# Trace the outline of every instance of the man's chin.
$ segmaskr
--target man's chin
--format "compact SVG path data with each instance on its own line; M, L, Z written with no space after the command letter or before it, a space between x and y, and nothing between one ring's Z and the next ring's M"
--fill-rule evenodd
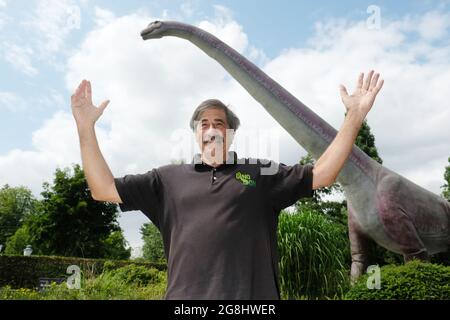
M203 158L205 158L216 163L222 163L226 160L221 158L223 158L223 149L220 145L220 147L215 147L210 144L208 144L203 148L202 153Z

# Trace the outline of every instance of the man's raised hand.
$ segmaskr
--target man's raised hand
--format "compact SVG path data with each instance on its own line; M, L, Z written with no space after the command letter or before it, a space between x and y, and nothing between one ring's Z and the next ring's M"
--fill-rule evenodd
M372 108L373 104L378 93L381 89L385 80L379 80L379 74L371 70L364 80L364 73L360 73L357 83L355 91L350 95L349 95L344 85L340 85L340 92L342 100L346 108L347 112L356 112L364 118Z
M83 126L93 126L98 119L103 113L110 101L108 99L100 104L99 107L94 106L92 102L92 91L91 84L88 80L83 80L78 87L75 92L71 97L72 113L74 117L78 127Z

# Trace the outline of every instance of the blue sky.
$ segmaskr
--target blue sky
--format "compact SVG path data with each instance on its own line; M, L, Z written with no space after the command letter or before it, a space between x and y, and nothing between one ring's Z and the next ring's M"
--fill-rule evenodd
M71 92L82 78L92 79L95 99L113 98L97 127L101 146L114 174L139 173L168 162L171 157L163 152L173 131L184 126L192 106L207 95L219 96L236 106L248 128L253 125L280 129L280 160L286 163L295 163L305 152L269 117L214 63L186 43L167 40L142 44L138 34L153 18L177 20L201 26L218 35L251 59L335 127L339 127L343 114L336 88L340 81L351 87L358 72L376 67L386 77L386 83L375 108L368 117L384 164L434 192L439 193L444 167L450 154L449 110L446 95L450 78L450 1L240 1L234 0L214 2L199 0L184 1L0 0L0 184L27 185L38 197L43 181L49 181L55 168L80 162L78 142L69 104ZM138 228L146 219L137 213L121 220L131 243L139 243ZM372 5L380 8L381 26L378 30L369 30L365 23L371 14L366 11ZM154 73L163 80L158 92L141 88L142 84L154 79ZM165 110L174 106L179 114L171 119ZM124 88L119 95L116 88ZM206 79L197 79L201 73Z
M165 9L170 13L179 12L183 4L189 4L195 12L185 20L192 23L200 19L213 16L213 4L220 4L230 9L235 19L244 27L245 31L255 46L262 49L268 57L273 57L285 48L304 45L313 30L315 22L328 18L366 19L369 15L366 11L367 7L374 4L380 7L383 13L392 19L408 14L419 14L440 7L449 8L445 1L307 1L235 1L231 0L217 2L203 1L87 1L81 9L80 29L73 30L66 40L67 50L77 47L85 34L94 25L91 20L95 6L108 9L120 16L143 10L147 10L156 16L162 16ZM0 119L0 134L9 139L4 139L0 145L0 154L15 148L31 148L30 134L37 129L53 110L47 110L52 106L44 105L42 110L34 104L53 91L65 96L69 93L64 85L64 67L58 69L44 60L30 56L33 65L40 73L32 78L19 71L6 61L0 59L0 82L2 90L15 93L21 97L27 97L27 114L2 109L3 115ZM7 1L3 11L10 19L1 32L0 40L21 44L33 43L33 35L23 24L30 20L34 19L32 10L22 10L26 7L31 8L38 5L36 1L21 0L17 1ZM54 52L51 58L64 65L68 52Z
M235 19L240 23L254 46L262 49L269 58L276 56L285 48L303 46L313 31L315 22L329 18L343 18L351 20L365 19L370 15L365 11L369 5L378 5L382 11L382 19L394 19L407 15L418 15L437 8L449 9L448 1L313 1L260 1L252 0L242 1L234 0L215 2L207 1L99 1L88 0L85 4L74 2L81 10L80 28L72 30L65 39L64 50L52 52L51 57L34 57L38 54L35 50L30 56L31 63L39 73L32 77L19 71L4 59L0 59L0 87L2 91L11 92L26 100L23 107L27 111L12 111L18 107L14 106L7 109L4 105L0 110L4 114L0 119L0 135L9 139L2 139L0 146L0 155L14 148L31 148L31 135L55 109L65 106L52 106L55 101L45 101L48 96L56 93L66 98L69 93L64 84L64 65L71 50L79 45L85 35L93 26L92 18L96 6L110 10L119 16L145 10L156 16L163 16L164 11L173 14L180 13L182 6L189 6L193 12L191 16L185 18L186 22L194 23L201 19L212 17L215 4L223 5L231 10ZM22 45L33 44L35 35L25 23L35 19L33 9L37 7L38 1L21 0L4 2L3 15L8 15L8 21L1 30L0 41ZM57 67L52 63L58 63Z

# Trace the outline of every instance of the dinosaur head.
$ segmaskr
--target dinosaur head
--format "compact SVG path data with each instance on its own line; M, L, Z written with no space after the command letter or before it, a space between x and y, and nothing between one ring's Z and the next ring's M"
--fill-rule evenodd
M148 27L141 32L141 35L144 40L160 38L164 36L165 33L168 29L164 22L160 21L154 21L148 25Z

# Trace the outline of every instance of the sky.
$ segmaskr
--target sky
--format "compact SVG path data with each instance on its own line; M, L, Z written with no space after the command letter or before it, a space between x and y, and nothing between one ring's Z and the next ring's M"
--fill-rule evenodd
M179 159L187 161L196 150L189 128L189 119L194 108L204 99L217 98L230 105L241 119L242 127L238 131L234 147L240 156L267 156L286 164L295 164L306 152L287 133L223 68L193 45L181 39L167 38L143 42L138 33L153 20L175 20L192 24L214 34L248 58L336 129L343 123L345 109L341 102L338 88L341 83L353 90L358 73L372 69L380 72L385 84L367 118L385 166L440 195L445 165L450 154L450 109L448 95L450 76L450 1L244 1L232 0L215 2L202 0L179 1L23 0L0 0L0 185L27 186L39 200L43 181L51 182L56 168L70 167L81 160L77 132L70 106L70 96L82 78L92 82L95 105L109 98L111 102L95 126L101 150L114 176L144 172ZM149 220L140 212L124 212L119 220L129 244L134 248L142 246L139 227Z

